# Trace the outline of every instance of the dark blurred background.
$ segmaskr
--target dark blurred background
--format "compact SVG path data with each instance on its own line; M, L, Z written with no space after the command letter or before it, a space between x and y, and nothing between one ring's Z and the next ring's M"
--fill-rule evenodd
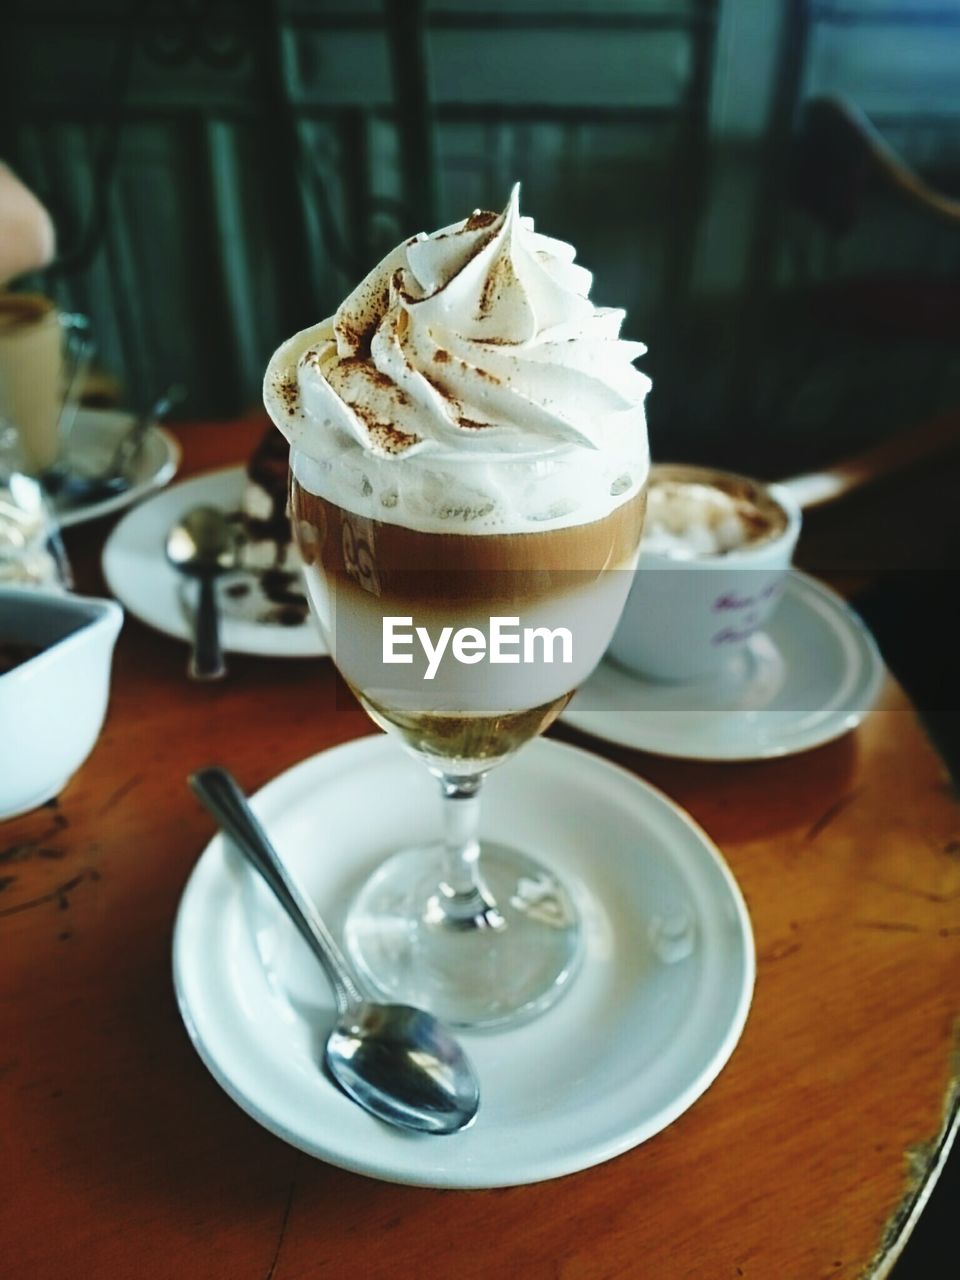
M174 380L190 386L183 419L235 415L256 406L266 357L287 334L330 313L359 276L401 238L504 203L514 179L523 181L522 206L545 232L571 241L595 276L594 301L627 308L626 334L645 340L655 388L649 407L654 456L710 461L774 478L826 463L941 416L960 418L960 0L409 0L7 0L0 43L0 153L46 201L59 228L60 260L31 284L93 317L105 393L137 408ZM891 489L890 538L873 557L871 585L857 599L954 766L960 761L960 719L952 612L960 538L955 498L931 495L948 517L930 528L923 563L896 558L896 490ZM896 1277L942 1275L916 1259L938 1217L935 1204ZM812 546L829 545L830 527L811 523ZM920 649L906 619L927 616Z
M93 317L102 363L135 402L176 379L191 389L182 417L232 415L257 402L264 361L283 336L327 314L383 252L411 232L459 219L476 207L501 209L514 179L523 181L523 206L546 232L571 240L595 275L594 300L628 309L627 331L650 345L651 427L656 454L711 459L771 474L817 462L960 403L960 203L951 216L897 184L858 134L890 148L936 192L960 194L960 4L898 0L410 0L21 0L5 7L0 153L46 199L60 230L61 262L37 284ZM844 104L870 121L848 123Z

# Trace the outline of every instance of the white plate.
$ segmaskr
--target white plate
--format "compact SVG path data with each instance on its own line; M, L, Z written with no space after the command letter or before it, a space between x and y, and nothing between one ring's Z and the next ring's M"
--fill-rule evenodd
M201 855L182 897L173 940L174 982L184 1023L205 1065L233 1099L261 1124L294 1146L344 1168L391 1181L441 1187L491 1187L532 1182L573 1172L616 1156L651 1137L689 1108L714 1079L734 1050L746 1018L754 982L754 950L749 920L739 889L716 848L682 810L628 772L579 749L540 738L487 780L482 821L484 835L548 857L577 899L587 933L585 963L568 993L540 1018L511 1030L460 1034L481 1078L481 1110L472 1128L448 1137L412 1136L377 1121L343 1096L318 1067L320 1047L333 1018L333 1001L315 961L258 879L218 835ZM331 749L283 773L260 791L253 804L283 858L294 868L336 933L358 884L398 845L433 838L439 826L437 787L423 766L383 735Z
M239 466L201 474L175 485L135 508L118 523L103 548L102 567L109 589L129 611L149 625L175 638L191 641L196 585L174 570L165 557L165 539L170 526L191 507L210 504L227 512L238 512L246 479L245 468ZM221 609L221 642L226 652L285 657L323 656L327 652L310 614L296 627L262 620L270 606L256 591L256 576L244 572L223 578L217 590ZM240 582L251 591L242 601L232 601L227 589ZM291 549L288 564L299 564L295 550Z
M155 490L167 485L177 471L181 454L180 446L174 437L156 424L147 429L131 472L131 484L123 492L104 499L61 510L55 498L51 503L61 527L70 527L124 510ZM135 415L117 410L87 408L79 410L69 436L64 457L65 465L94 475L106 469L119 442L135 422Z
M877 699L883 676L883 663L874 639L854 611L829 588L802 573L791 571L779 608L765 631L756 635L719 676L698 683L670 684L643 681L611 661L604 661L572 700L561 719L581 731L613 743L666 756L713 761L743 761L775 757L803 751L836 738L857 726Z

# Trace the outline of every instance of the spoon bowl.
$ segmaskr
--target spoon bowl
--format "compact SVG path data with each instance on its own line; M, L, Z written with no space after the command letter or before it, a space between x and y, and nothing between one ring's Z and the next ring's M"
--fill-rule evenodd
M166 542L166 551L169 561L180 571L191 576L219 575L236 567L238 552L235 531L223 512L212 506L197 506L185 513L169 530Z
M463 1052L454 1037L430 1014L412 1006L364 1002L339 1017L324 1047L325 1066L346 1093L362 1106L390 1124L440 1135L466 1126L477 1110L478 1094L474 1078L463 1071Z
M273 847L232 776L220 766L211 766L191 775L189 784L242 854L263 877L320 962L333 988L339 1015L323 1049L325 1069L351 1099L383 1121L408 1130L435 1135L457 1132L472 1123L479 1108L479 1087L473 1066L448 1028L424 1009L366 1000L346 960L313 905Z

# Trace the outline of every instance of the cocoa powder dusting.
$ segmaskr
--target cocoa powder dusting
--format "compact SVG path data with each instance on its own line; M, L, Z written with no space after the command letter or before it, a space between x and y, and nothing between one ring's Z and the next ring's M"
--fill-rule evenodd
M392 286L397 295L406 301L412 302L417 300L404 285L404 269L399 267L393 272L392 282ZM388 304L385 304L384 309L385 311Z
M407 405L411 402L407 392L396 384L391 377L380 370L368 360L358 355L344 358L340 363L340 369L355 369L371 384L379 390L387 395L396 403L400 405ZM355 412L363 416L363 409L355 404L348 402Z
M737 513L741 521L747 528L749 541L755 540L767 531L769 524L768 520L763 514L751 507L737 509Z
M355 356L369 357L371 349L372 339L389 305L389 286L383 286L379 291L378 296L369 298L369 305L373 313L365 325L360 326L351 323L348 317L341 313L337 316L335 327L338 334L347 344ZM367 310L362 305L360 310ZM361 302L367 302L366 297Z
M413 445L419 442L420 437L405 433L390 424L368 421L367 425L372 445L388 455L397 456L404 453Z
M485 281L478 304L477 318L481 320L487 316L503 290L516 282L516 275L509 257L501 253L495 260Z
M491 271L484 282L478 305L477 319L482 319L489 313L495 300L497 285L494 271Z
M500 215L494 212L483 210L476 210L466 219L463 230L469 231L478 230L488 226L495 222Z
M366 372L371 382L380 389L389 392L397 392L399 397L403 394L390 377L378 369L374 366L370 366Z
M299 410L299 391L296 379L288 378L275 382L275 390L288 415L293 415Z
M449 393L445 387L428 373L425 370L422 374L425 381L429 383L443 400L453 407L459 407L459 402Z
M479 366L470 365L467 361L462 360L458 362L463 372L467 374L472 374L484 380L492 383L496 385L502 385L502 379Z
M387 455L398 456L420 441L419 436L401 431L391 423L382 421L374 411L361 404L352 404L351 407L358 418L362 420L367 430L369 441L372 447Z
M339 322L338 329L341 336L356 356L351 358L364 358L370 355L372 340L379 323L379 319L375 317L364 328L358 328L344 321Z

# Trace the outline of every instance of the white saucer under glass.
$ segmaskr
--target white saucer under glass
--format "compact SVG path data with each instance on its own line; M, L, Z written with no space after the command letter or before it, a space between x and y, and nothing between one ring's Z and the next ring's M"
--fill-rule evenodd
M765 630L756 634L717 675L692 683L664 683L645 680L608 659L602 662L560 717L577 730L616 744L665 756L714 761L744 761L784 756L826 743L853 729L871 709L880 691L884 668L876 643L856 613L831 589L801 572L791 571L778 609Z
M586 940L581 970L569 993L533 1022L459 1034L481 1077L481 1109L473 1127L440 1140L418 1140L379 1122L348 1100L322 1071L320 1050L335 1013L332 998L314 959L260 882L219 834L204 851L182 896L174 937L174 977L180 1009L194 1044L213 1075L246 1112L292 1145L341 1167L392 1181L442 1187L490 1187L531 1182L584 1169L630 1149L667 1126L705 1091L733 1052L747 1016L754 980L754 948L746 906L717 848L680 808L630 773L577 748L539 738L488 779L481 825L483 839L549 852L575 902ZM396 843L429 840L434 826L435 784L421 765L388 737L377 735L325 752L280 775L253 798L253 806L276 846L337 932L357 890Z

